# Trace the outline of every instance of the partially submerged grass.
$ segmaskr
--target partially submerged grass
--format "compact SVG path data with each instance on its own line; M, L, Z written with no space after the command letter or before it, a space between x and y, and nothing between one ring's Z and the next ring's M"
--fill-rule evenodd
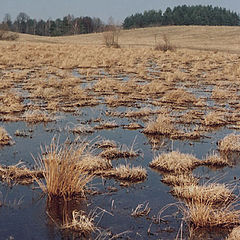
M139 182L144 181L147 177L147 171L143 167L139 166L136 167L127 165L120 165L118 166L112 170L108 171L103 174L103 176L108 177L112 177L118 180L122 181L135 182Z
M109 148L117 148L117 145L115 141L106 139L107 140L102 140L96 143L99 149L100 148L104 149Z
M172 193L176 196L181 199L183 199L188 203L197 204L201 203L205 203L209 205L216 206L221 205L219 206L225 205L235 199L236 197L229 188L227 188L225 184L210 183L212 184L204 185L196 185L194 184L181 186L177 186L173 187Z
M232 134L230 134L226 136L221 140L219 142L219 146L218 146L220 151L225 152L234 151L239 152L240 150L240 135Z
M198 179L191 174L179 174L175 175L169 174L165 174L161 180L163 183L174 186L179 186L192 185L197 185L198 183Z
M128 149L127 147L121 149L113 147L109 148L108 148L101 152L100 155L101 157L109 159L126 158L133 158L138 156L138 153L132 149Z
M14 165L8 166L0 166L0 177L2 181L5 181L10 184L13 182L19 184L29 184L33 183L36 178L42 178L43 176L43 172L38 170L31 170L26 167L23 165L19 167L19 166L22 163Z
M149 122L146 127L145 127L143 132L147 134L158 134L165 135L170 136L168 135L176 134L177 130L175 129L173 123L172 125L172 121L171 117L168 116L164 114L159 114L156 120L156 121Z
M206 204L206 202L200 202L198 203L190 203L183 209L183 213L185 221L192 225L196 228L206 227L208 228L219 227L223 227L227 228L235 226L240 224L240 210L235 209L233 204L229 204L220 208L215 208L210 204Z
M100 173L101 175L101 172L107 170L112 169L112 165L110 161L107 159L102 158L99 156L95 156L89 153L90 154L87 154L78 162L77 167L78 168L80 172L85 172L94 174L95 173Z
M12 143L12 139L9 135L7 131L5 130L6 129L0 126L0 145L10 145Z
M220 156L216 155L218 154L215 154L207 156L207 158L202 162L203 164L204 165L216 167L222 167L229 166L231 165L227 158L226 157L224 158Z
M32 111L28 110L30 111L26 111L23 116L23 119L28 122L31 123L48 122L54 121L55 119L47 113L39 110L34 110Z
M181 153L177 151L175 151L168 153L164 153L156 157L150 162L149 166L152 168L162 171L167 172L178 173L184 173L189 171L193 169L201 164L201 163L202 162L193 156L194 155Z
M149 202L145 202L147 203L139 204L138 204L136 208L132 211L131 216L135 217L139 217L146 216L150 213L151 209L149 206Z
M207 126L215 127L218 126L222 126L226 124L227 123L225 119L224 120L224 115L221 113L213 112L211 112L207 114L204 119L202 123Z
M82 171L77 167L81 161L85 156L85 152L87 144L70 145L70 146L65 145L61 146L56 145L53 140L50 146L45 149L40 157L36 160L38 164L43 171L44 181L36 180L42 190L47 193L49 198L57 197L61 197L65 199L70 199L76 195L84 196L86 184L92 179L92 176Z
M75 210L72 213L72 220L70 221L67 220L66 222L62 227L62 229L65 229L77 232L79 232L83 235L85 236L89 236L92 232L95 232L96 228L94 224L94 218L95 217L86 215L83 211L79 211Z

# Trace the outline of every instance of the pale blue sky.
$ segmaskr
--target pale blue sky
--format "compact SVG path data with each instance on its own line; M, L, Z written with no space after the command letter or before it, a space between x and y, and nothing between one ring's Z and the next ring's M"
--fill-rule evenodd
M137 12L142 12L145 10L156 9L156 10L160 9L164 11L167 7L171 7L178 5L195 5L199 4L206 5L220 6L240 13L240 0L170 0L103 0L0 0L0 20L2 20L5 14L9 13L14 21L19 12L24 12L32 18L43 19L53 18L51 19L61 18L69 14L73 14L75 17L80 16L85 16L98 17L106 22L110 16L120 23L128 16Z

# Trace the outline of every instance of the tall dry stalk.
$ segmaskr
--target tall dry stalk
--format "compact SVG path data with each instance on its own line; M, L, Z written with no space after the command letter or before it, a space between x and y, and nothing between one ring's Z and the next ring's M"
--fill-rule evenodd
M44 152L42 149L42 155L37 159L37 163L43 171L44 179L46 181L36 180L42 190L47 193L49 198L57 197L61 197L66 200L70 199L76 195L80 195L83 196L86 184L92 179L92 176L85 173L77 166L81 161L85 155L87 144L69 145L71 146L64 145L60 146L53 141L48 148L47 146Z

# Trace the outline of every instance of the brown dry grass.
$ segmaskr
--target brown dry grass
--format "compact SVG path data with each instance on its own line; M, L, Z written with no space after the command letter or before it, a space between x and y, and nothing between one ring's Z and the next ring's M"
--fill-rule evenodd
M210 204L206 204L206 202L201 202L199 203L192 203L188 204L186 208L183 209L183 212L185 221L192 225L196 228L207 227L207 228L220 227L230 228L236 225L240 224L239 216L240 218L240 211L235 209L234 210L234 205L230 204L225 206L221 208L215 208Z
M155 157L149 165L152 168L162 171L167 172L178 173L184 173L188 172L201 164L201 163L202 162L193 156L194 155L181 153L177 151L175 151L168 153L164 153Z
M215 154L207 156L205 160L203 161L203 165L211 166L216 167L221 167L230 166L231 164L225 156L225 158L217 155L218 154Z
M53 141L50 146L46 148L42 155L36 161L40 168L43 172L44 179L45 181L36 180L42 190L47 193L49 198L60 197L66 199L70 199L76 195L84 196L85 189L86 185L93 177L82 171L77 167L85 155L87 144L81 143L83 144L76 145L66 146L68 145L60 146L56 145L54 141Z
M226 240L239 240L240 238L240 226L234 228L233 229L229 235Z
M209 126L213 127L226 125L227 122L226 122L224 114L216 112L211 112L207 114L204 119L202 123L207 126Z
M180 174L174 175L170 174L166 174L162 177L161 181L166 184L174 186L178 186L193 185L197 185L198 183L198 179L191 174Z
M156 120L157 121L152 121L148 123L146 127L145 127L143 132L147 134L158 134L165 135L169 136L177 133L177 131L174 126L172 122L173 121L171 117L165 114L159 114Z
M230 134L226 136L221 140L219 142L219 146L218 146L220 151L224 152L235 151L239 152L240 150L240 135L232 134Z
M9 135L7 131L6 132L5 128L0 126L0 145L10 145L12 143L12 139Z
M109 148L108 148L101 152L100 155L101 157L109 159L126 158L133 158L138 156L138 154L133 149L129 149L126 147L122 149L116 148L111 148L113 147Z
M140 166L134 167L136 166L124 165L120 165L118 166L112 170L104 172L103 175L103 176L108 177L113 177L113 178L121 181L134 182L139 182L144 181L147 177L147 170Z
M26 167L23 165L19 167L20 164L16 164L18 165L13 165L5 167L6 166L0 166L0 177L2 181L5 181L10 184L13 182L19 184L32 184L36 178L42 178L43 176L43 172L41 171L35 170L31 170Z
M50 116L48 113L38 110L32 110L34 111L28 110L30 111L26 111L23 116L23 119L28 122L31 123L48 122L54 121L55 120L54 117Z
M205 203L212 206L221 206L234 200L236 197L232 192L227 186L223 184L211 183L212 184L198 185L193 184L189 185L177 186L173 187L172 193L176 196L181 199L184 199L188 204L193 203L191 204L196 204Z

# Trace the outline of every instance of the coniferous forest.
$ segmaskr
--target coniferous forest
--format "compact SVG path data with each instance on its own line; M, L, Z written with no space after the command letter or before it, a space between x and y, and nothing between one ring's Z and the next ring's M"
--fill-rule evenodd
M163 13L161 10L157 11L156 10L144 11L144 13L137 13L126 18L123 23L123 28L126 29L135 28L139 28L153 26L176 25L198 25L221 26L238 26L240 23L240 16L236 13L221 7L204 6L200 5L196 6L190 6L184 5L182 6L177 6L172 9L168 7Z

